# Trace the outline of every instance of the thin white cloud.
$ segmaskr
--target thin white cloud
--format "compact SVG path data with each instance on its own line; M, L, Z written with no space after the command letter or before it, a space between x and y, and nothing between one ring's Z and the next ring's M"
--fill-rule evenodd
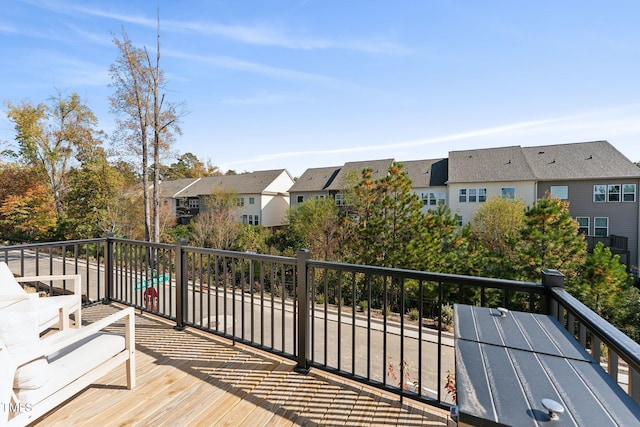
M280 26L273 24L256 24L252 25L226 24L203 22L178 21L161 18L161 28L174 31L191 32L199 34L218 36L243 43L262 46L271 46L299 50L315 50L336 49L358 51L368 53L391 54L402 55L410 53L409 49L391 41L374 39L336 40L307 36L303 34L291 34ZM152 28L156 28L158 24L157 18L150 18L140 15L134 15L110 12L101 8L90 7L53 1L45 1L39 6L60 13L89 15Z
M226 25L207 23L197 23L169 21L166 25L176 30L189 30L197 33L221 36L240 42L256 45L281 47L298 50L315 50L338 49L358 51L370 53L396 54L400 55L410 53L409 49L389 41L365 40L336 40L308 37L297 35L287 34L283 29L273 25L258 24L250 26L244 25Z
M96 33L87 31L75 25L67 24L67 27L77 36L84 42L89 42L98 45L108 47L113 47L113 42L110 35L105 33Z
M18 29L14 26L12 24L0 22L0 32L5 33L15 34L19 34L20 33Z
M224 168L241 166L248 167L267 162L296 157L316 158L322 156L344 155L346 154L379 152L392 149L396 151L403 148L415 148L444 143L474 139L480 140L490 137L495 145L498 140L507 141L513 145L534 145L542 143L536 140L532 143L532 136L545 134L544 144L549 143L548 135L554 135L562 142L575 142L602 139L609 139L615 136L640 133L640 121L638 117L640 105L633 104L620 107L547 119L521 122L478 129L430 138L385 144L350 147L300 151L294 151L259 155L253 158L226 162ZM586 135L582 138L575 139L576 135ZM600 139L593 135L603 135Z
M285 103L294 100L298 101L300 97L296 97L280 94L274 94L262 93L253 96L245 97L239 97L229 98L222 100L222 104L237 105L277 105Z
M274 78L316 82L329 85L345 87L350 85L339 80L317 74L270 66L226 56L212 56L191 54L179 51L168 50L164 50L163 54L170 57L188 60L217 67L239 71L243 71L266 76Z
M527 128L531 128L548 125L559 121L566 120L566 118L560 118L556 119L551 119L516 123L507 125L492 127L447 135L433 138L385 144L317 150L295 151L260 155L252 159L229 162L228 165L233 165L294 157L305 156L328 155L362 152L366 152L379 151L392 148L404 148L417 147L440 143L512 132Z
M23 79L25 85L30 87L43 86L47 87L56 86L65 87L88 86L106 86L110 81L108 73L108 67L104 64L95 63L86 61L66 55L59 51L46 51L37 49L33 49L25 54L21 59L15 59L14 62L19 61L18 66L26 70L30 73L28 78Z

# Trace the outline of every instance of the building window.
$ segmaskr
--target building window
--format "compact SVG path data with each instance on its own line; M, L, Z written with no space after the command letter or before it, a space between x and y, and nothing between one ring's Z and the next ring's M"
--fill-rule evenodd
M467 201L467 189L459 189L459 202L462 203L466 203Z
M445 204L446 197L444 192L431 192L429 193L422 193L421 196L424 205L435 206L441 204Z
M255 198L253 197L249 197L249 205L254 205L255 203Z
M515 188L513 187L506 187L501 189L501 197L503 198L507 198L514 199L515 197Z
M236 203L236 206L244 207L244 198L240 197L235 199Z
M477 189L473 188L468 190L468 200L470 203L474 203L477 202Z
M621 187L618 183L614 185L608 185L608 201L611 202L619 202L621 199Z
M260 215L255 215L254 218L254 225L260 225L259 216Z
M297 198L297 203L303 203L304 201L304 196L302 195L298 195Z
M636 198L636 184L624 184L622 188L623 194L622 202L635 202Z
M606 200L606 186L604 185L594 185L593 201L596 202L605 202Z
M562 200L568 200L568 186L551 186L550 189L550 196L556 198L558 198Z
M189 199L188 202L188 207L191 208L199 208L199 199L197 199L193 198L195 199Z
M608 226L608 217L595 217L594 220L594 234L597 236L603 236L605 237L609 235Z
M250 223L248 221L248 215L242 215L242 223L246 225L246 224Z
M481 203L486 202L487 196L487 189L485 188L481 188L479 189L478 190L478 202L480 202Z
M335 194L335 204L338 206L342 206L343 204L342 195L338 193L339 194Z
M577 221L579 226L578 230L578 234L582 234L587 235L589 234L589 226L590 218L588 217L576 217L576 221Z

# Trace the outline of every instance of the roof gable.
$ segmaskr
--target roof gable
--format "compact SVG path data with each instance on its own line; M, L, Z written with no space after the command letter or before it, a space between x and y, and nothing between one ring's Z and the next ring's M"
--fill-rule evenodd
M375 180L387 176L389 168L393 162L393 159L384 159L380 160L376 160L355 162L347 162L339 171L336 176L326 188L326 190L340 191L345 189L348 184L349 176L355 174L358 178L358 182L362 177L362 173L364 169L370 168L372 171L372 178Z
M297 192L324 191L329 186L340 170L340 166L336 166L334 167L330 167L312 168L305 170L303 174L298 178L289 190L290 193Z
M198 197L212 194L215 190L233 191L239 194L260 194L277 178L284 172L289 173L284 169L277 170L257 171L256 172L233 175L213 176L198 178L193 182L167 197ZM162 185L176 186L176 181L166 181Z
M433 159L427 160L404 161L400 163L403 165L403 171L406 172L409 178L412 182L412 187L417 188L431 187L446 186L446 182L448 177L448 159Z

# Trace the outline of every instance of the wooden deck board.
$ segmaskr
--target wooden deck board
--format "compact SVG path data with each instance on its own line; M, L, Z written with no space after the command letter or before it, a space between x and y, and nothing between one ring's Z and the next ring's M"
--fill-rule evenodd
M276 426L299 425L342 425L357 426L368 425L447 426L449 421L446 412L413 401L400 406L399 397L316 370L304 375L294 372L294 362L194 330L177 331L166 321L150 315L137 315L136 320L136 365L137 387L127 391L124 369L116 369L35 423L44 426L95 425L107 426L206 425L227 425ZM90 322L114 311L119 307L101 305L83 309L84 320ZM113 330L122 329L122 324Z

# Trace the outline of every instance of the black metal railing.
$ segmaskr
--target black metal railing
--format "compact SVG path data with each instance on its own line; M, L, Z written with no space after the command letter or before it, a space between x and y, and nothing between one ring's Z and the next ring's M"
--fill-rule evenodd
M594 359L599 362L611 377L622 386L626 386L626 391L636 402L640 403L640 345L598 315L570 294L564 288L564 275L554 270L545 272L543 279L550 293L549 314L557 318L573 336L577 339L581 346L589 351Z
M43 274L82 274L85 303L116 301L173 320L178 329L190 326L257 347L294 360L300 372L315 367L407 397L446 408L453 402L443 387L447 378L454 370L453 336L450 332L452 303L461 303L553 314L596 359L606 360L609 374L628 388L628 393L639 401L640 346L634 342L563 290L564 277L556 271L544 271L541 283L535 283L318 261L312 259L308 251L302 251L294 258L191 247L181 240L175 244L159 244L109 237L102 239L1 247L0 256L17 273L24 275Z

